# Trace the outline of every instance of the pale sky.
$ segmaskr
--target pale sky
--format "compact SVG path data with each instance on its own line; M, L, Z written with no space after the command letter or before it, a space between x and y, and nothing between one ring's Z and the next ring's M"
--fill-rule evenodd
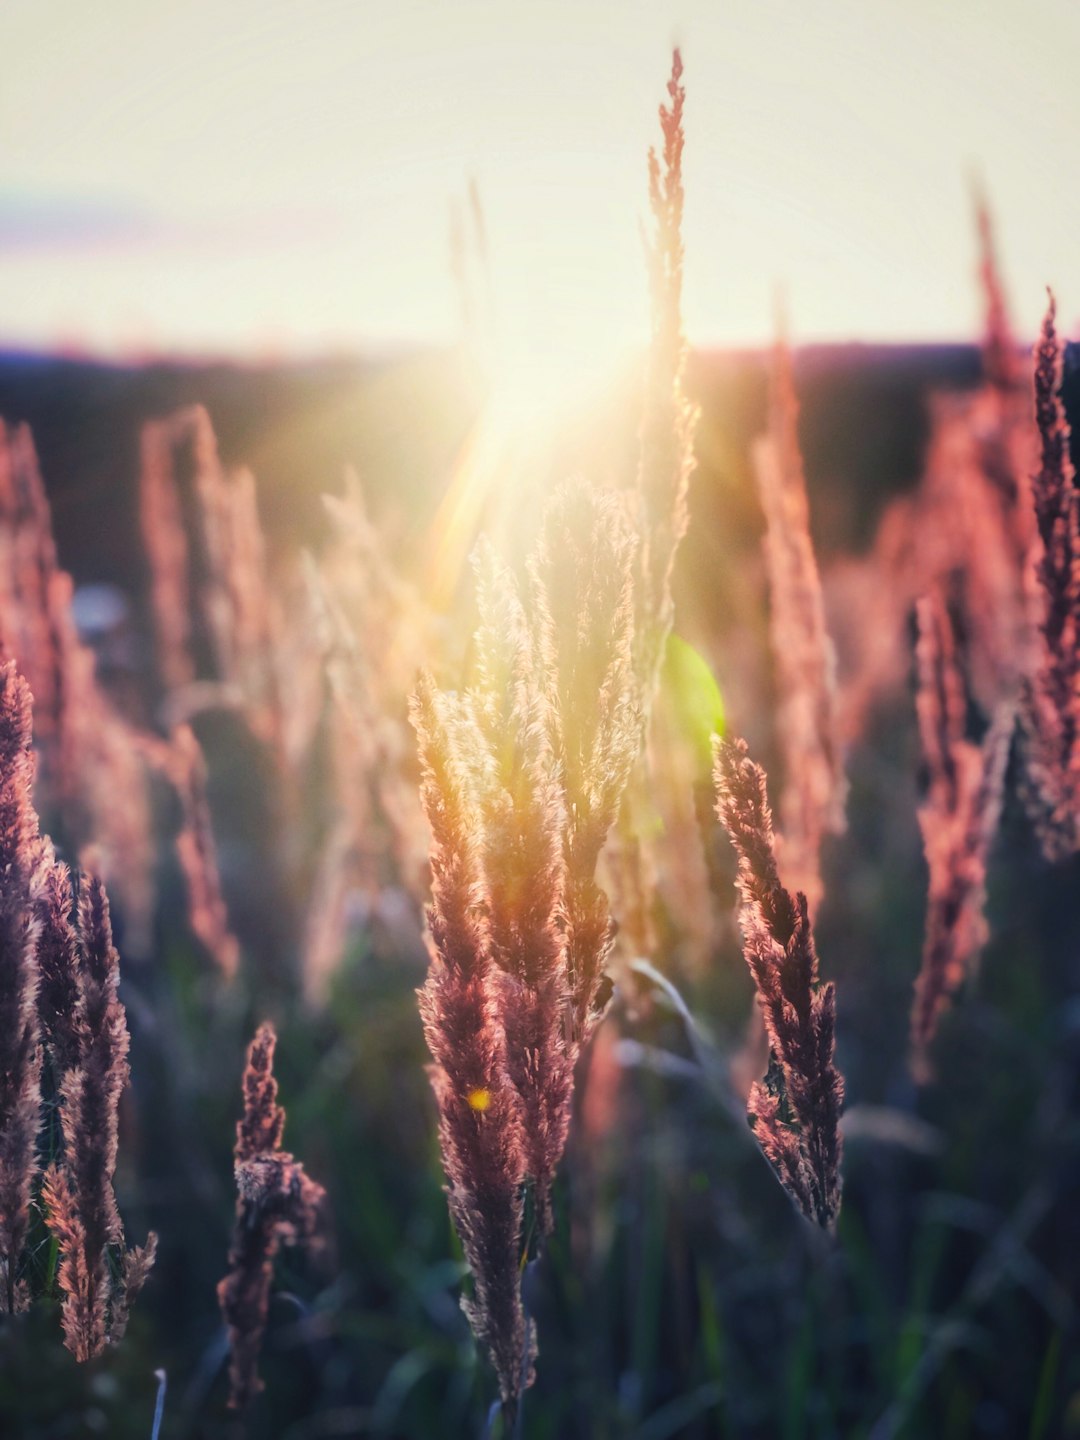
M478 0L96 0L3 0L0 28L0 344L77 345L99 352L297 353L456 337L458 302L449 264L448 207L475 175L485 203L499 331L529 345L609 351L643 341L647 310L638 225L645 212L645 149L653 139L673 41L683 46L687 92L686 318L692 341L703 344L759 344L771 335L774 288L783 285L795 340L972 338L979 328L969 177L977 166L990 196L1018 329L1033 333L1051 282L1066 322L1080 317L1080 10L1078 0Z

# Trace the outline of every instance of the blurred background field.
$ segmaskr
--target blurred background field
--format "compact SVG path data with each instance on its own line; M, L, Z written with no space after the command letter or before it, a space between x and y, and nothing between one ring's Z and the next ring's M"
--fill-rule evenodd
M941 1026L935 1082L917 1092L907 1071L907 1018L921 944L926 875L916 823L919 769L911 679L877 709L849 756L849 830L824 849L825 896L816 927L824 972L839 988L838 1062L847 1080L845 1200L835 1245L810 1236L752 1142L726 1073L753 1004L734 924L733 857L709 816L706 760L697 777L712 900L688 945L682 917L657 904L655 967L677 984L703 1033L697 1041L661 989L627 970L579 1080L578 1108L557 1192L558 1228L530 1301L540 1332L539 1375L524 1412L530 1438L1017 1436L1043 1440L1080 1433L1077 1299L1080 1294L1080 867L1043 863L1020 804L1009 801L989 871L991 938L979 973ZM267 1385L246 1422L252 1437L481 1435L492 1388L457 1302L464 1267L447 1216L415 993L427 963L409 895L376 907L358 893L326 1006L303 1004L297 910L272 842L279 801L263 755L237 717L209 711L194 722L207 756L224 894L244 954L239 980L227 986L190 934L178 875L164 848L152 951L129 958L118 921L134 1080L124 1102L117 1190L130 1233L160 1232L159 1260L122 1346L85 1368L61 1349L52 1305L0 1332L0 1412L5 1436L150 1435L159 1368L167 1378L163 1437L229 1437L243 1432L225 1410L224 1334L215 1301L233 1217L232 1143L244 1049L258 1019L275 1018L287 1144L329 1192L332 1243L316 1264L282 1253L262 1366ZM107 686L126 706L151 711L154 688L147 582L136 517L139 425L194 400L207 405L225 461L253 465L271 559L327 542L321 493L339 491L342 465L354 463L394 563L422 587L432 518L479 409L479 391L455 353L415 351L353 364L119 367L9 355L0 362L0 414L33 425L61 557L81 588L75 602ZM715 677L727 716L774 773L762 526L746 454L764 419L765 359L748 354L694 356L687 388L702 403L688 537L676 573L677 628ZM917 485L929 430L928 391L971 386L981 363L974 347L810 347L795 362L813 530L826 588L846 559L866 553L887 498ZM638 401L631 376L536 466L633 467ZM669 681L671 723L689 723ZM159 834L176 823L163 801Z

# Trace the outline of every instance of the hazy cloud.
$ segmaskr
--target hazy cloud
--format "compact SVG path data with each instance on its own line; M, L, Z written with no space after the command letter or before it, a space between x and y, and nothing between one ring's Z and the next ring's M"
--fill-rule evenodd
M107 251L134 249L144 252L167 248L226 250L230 248L302 243L322 237L339 225L333 214L306 214L293 211L218 216L213 218L180 220L131 203L106 197L38 194L0 189L0 252L8 255L54 251Z
M163 227L145 212L131 205L106 199L0 191L0 252L38 251L44 249L96 248L152 242L161 236Z

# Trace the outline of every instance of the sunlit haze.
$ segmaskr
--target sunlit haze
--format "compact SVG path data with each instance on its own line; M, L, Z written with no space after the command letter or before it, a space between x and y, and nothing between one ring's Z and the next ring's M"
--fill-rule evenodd
M971 338L978 328L970 180L981 175L997 218L999 246L1019 329L1033 332L1048 282L1058 287L1065 321L1080 317L1080 193L1070 177L1080 123L1080 8L1070 0L936 0L719 3L715 0L453 0L186 3L85 5L8 0L0 24L6 75L0 102L0 343L122 354L174 352L280 356L459 338L461 305L450 253L451 207L466 213L470 178L481 193L490 255L490 323L534 392L573 355L585 374L644 339L647 311L639 226L645 210L645 163L674 41L684 48L687 91L686 321L692 342L755 345L770 335L775 287L784 286L795 339Z

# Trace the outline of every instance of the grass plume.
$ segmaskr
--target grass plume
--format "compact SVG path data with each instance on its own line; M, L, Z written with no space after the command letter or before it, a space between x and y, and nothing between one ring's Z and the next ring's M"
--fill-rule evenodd
M984 908L987 863L998 820L1015 714L1011 704L1004 704L979 745L964 738L968 699L953 626L942 596L934 593L918 602L917 685L916 707L927 788L918 816L929 873L929 886L922 963L916 983L911 1025L912 1061L918 1079L929 1076L928 1050L944 1008L974 965L987 936Z
M119 1101L129 1078L129 1039L124 1008L118 998L119 958L112 939L108 901L101 879L91 874L81 883L73 917L68 911L72 888L59 880L49 887L50 914L45 929L56 938L66 926L72 933L65 945L53 944L73 959L77 998L64 1027L53 1022L51 1054L57 1083L63 1140L63 1155L46 1170L42 1192L46 1221L59 1246L58 1282L64 1297L62 1316L66 1344L78 1360L91 1360L124 1333L130 1308L153 1263L157 1237L151 1233L146 1246L123 1253L123 1230L112 1185L117 1158ZM110 1256L120 1251L118 1284Z
M839 1121L844 1083L834 1064L835 994L833 984L821 982L805 894L792 895L780 882L764 771L749 758L745 741L715 741L716 810L737 852L743 952L756 987L769 1043L770 1061L767 1077L751 1087L747 1110L755 1135L783 1185L806 1218L829 1230L836 1224L841 1194Z
M791 888L806 893L811 916L821 900L820 850L824 835L843 832L845 785L835 710L835 654L826 628L822 590L811 538L805 476L797 431L798 408L790 350L782 334L775 344L770 390L768 431L753 447L754 469L767 524L765 550L771 604L770 629L776 680L777 710L776 725L783 762L784 783L781 799L781 868Z
M31 700L29 688L10 660L0 668L0 944L0 1254L3 1308L10 1314L26 1304L26 1294L17 1274L28 1231L31 1191L37 1171L36 1142L41 1119L41 1054L37 1005L40 978L37 952L40 922L35 896L40 882L41 852L37 817L32 804Z
M1021 709L1029 803L1047 860L1058 861L1080 849L1080 493L1069 454L1070 431L1061 398L1062 350L1055 327L1056 303L1051 293L1035 355L1035 418L1040 440L1040 465L1031 482L1038 536L1035 569L1038 634L1032 673L1026 678Z
M242 1412L263 1387L257 1367L267 1320L273 1273L273 1260L281 1245L314 1245L319 1237L326 1192L307 1175L301 1163L281 1149L286 1113L277 1102L277 1085L272 1072L276 1034L269 1022L262 1023L250 1044L242 1080L243 1110L236 1130L235 1173L238 1193L235 1226L229 1254L229 1270L218 1286L218 1301L229 1336L229 1406Z

